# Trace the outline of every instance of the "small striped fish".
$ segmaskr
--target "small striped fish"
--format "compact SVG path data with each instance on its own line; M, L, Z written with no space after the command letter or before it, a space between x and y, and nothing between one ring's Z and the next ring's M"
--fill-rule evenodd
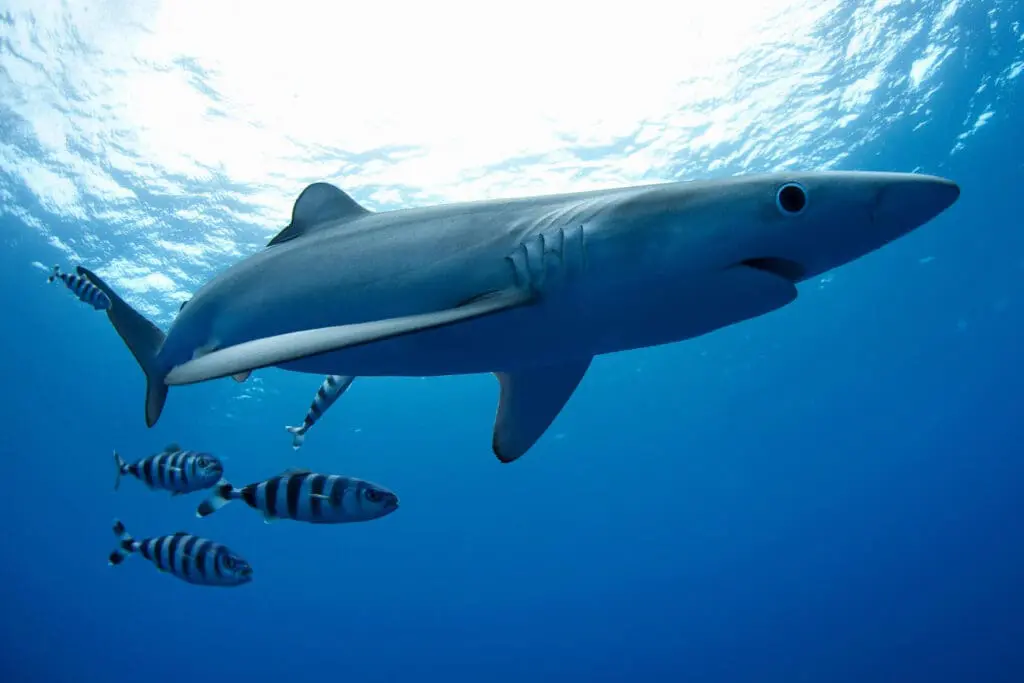
M293 449L298 450L303 443L306 432L310 429L341 395L348 389L355 377L351 376L328 375L318 390L302 424L298 426L286 426L286 430L293 434Z
M115 450L114 455L117 471L114 489L118 489L122 475L131 475L143 482L150 488L166 490L176 495L207 489L218 483L223 475L223 464L219 459L208 453L183 450L176 444L170 444L161 452L147 457L130 464L123 460Z
M121 564L129 555L137 552L150 561L162 572L169 573L191 584L232 587L252 582L253 570L247 561L226 547L210 540L182 532L141 540L133 539L119 520L114 520L113 532L119 539L118 546L109 554L108 563L112 567Z
M97 310L106 310L110 308L111 302L108 296L91 282L86 276L79 274L72 274L61 272L58 264L52 267L52 272L47 281L51 283L59 278L65 285L70 290L82 301L90 305Z
M283 518L312 523L341 523L367 521L385 516L397 509L399 503L397 494L367 481L348 477L315 473L302 469L290 469L265 481L253 483L238 490L223 478L209 498L201 503L197 510L197 517L208 516L232 500L241 499L250 507L262 512L267 523Z

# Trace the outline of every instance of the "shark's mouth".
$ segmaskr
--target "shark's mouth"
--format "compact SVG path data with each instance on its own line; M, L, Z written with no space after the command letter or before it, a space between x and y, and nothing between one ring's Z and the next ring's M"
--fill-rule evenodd
M742 261L742 265L775 275L791 282L796 283L800 281L804 278L806 271L804 267L799 263L792 260L776 257L759 257Z

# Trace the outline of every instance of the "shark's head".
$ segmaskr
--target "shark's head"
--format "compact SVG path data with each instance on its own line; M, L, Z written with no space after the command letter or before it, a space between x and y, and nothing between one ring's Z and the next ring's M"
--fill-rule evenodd
M655 234L642 255L654 268L673 269L684 267L721 269L744 264L796 283L846 264L914 230L950 207L960 195L958 185L946 179L921 174L868 172L818 172L769 174L651 186L618 206L618 216L631 218L635 228L647 227L648 238Z

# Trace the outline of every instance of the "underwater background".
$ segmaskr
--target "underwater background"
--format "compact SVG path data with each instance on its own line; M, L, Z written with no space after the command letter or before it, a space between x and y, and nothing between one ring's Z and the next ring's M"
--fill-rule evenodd
M720 681L1024 681L1024 522L1020 335L1024 328L1024 3L992 0L761 2L477 5L392 3L2 0L0 8L0 273L4 304L0 356L3 385L0 517L0 679L12 683L83 681ZM963 190L958 204L915 233L801 287L799 300L784 309L685 343L599 357L553 426L521 461L501 466L489 449L498 385L491 375L427 378L359 378L294 452L284 425L299 423L323 377L261 369L242 385L226 380L173 389L159 425L144 427L142 374L105 317L45 278L51 264L89 266L163 328L203 281L261 247L288 222L293 200L308 183L326 179L376 210L781 169L915 170L953 178ZM269 524L242 504L196 520L199 493L171 498L128 478L115 493L112 450L133 461L173 443L221 456L233 483L244 484L296 467L372 479L399 494L402 508L381 520L347 525ZM186 530L228 544L253 564L253 583L229 590L190 585L158 572L140 556L109 568L115 516L138 538Z

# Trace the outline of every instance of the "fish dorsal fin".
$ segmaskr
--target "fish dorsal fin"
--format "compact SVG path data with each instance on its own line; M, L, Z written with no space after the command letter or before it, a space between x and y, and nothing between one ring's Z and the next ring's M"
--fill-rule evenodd
M165 447L163 452L168 453L173 453L178 452L182 450L179 444L175 442L171 442Z
M500 383L500 396L493 431L492 450L501 462L508 463L517 459L527 452L549 427L573 393L589 367L592 358L582 360L521 370L511 373L495 373Z
M286 469L282 472L280 476L296 475L307 474L312 474L311 470L305 468L294 467Z
M268 243L268 247L294 239L315 230L320 226L342 220L355 218L371 212L339 188L326 182L317 182L306 187L298 197L293 207L291 223Z

